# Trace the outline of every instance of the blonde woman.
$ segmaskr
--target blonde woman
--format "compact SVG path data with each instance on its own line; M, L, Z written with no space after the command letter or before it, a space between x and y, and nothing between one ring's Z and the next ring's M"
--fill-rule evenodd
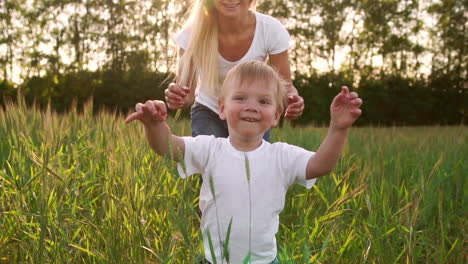
M220 87L228 71L236 65L242 62L251 60L264 61L268 60L280 75L287 83L287 107L284 117L290 119L296 119L301 115L304 107L304 102L291 82L291 75L288 54L290 36L285 27L276 18L253 11L257 0L193 0L190 16L180 32L174 37L179 47L179 54L177 83L170 84L165 93L165 98L169 109L178 109L188 105L192 105L191 111L192 123L192 136L203 135L213 135L217 137L229 137L226 121L219 118L218 100ZM265 139L269 140L269 130L265 135Z

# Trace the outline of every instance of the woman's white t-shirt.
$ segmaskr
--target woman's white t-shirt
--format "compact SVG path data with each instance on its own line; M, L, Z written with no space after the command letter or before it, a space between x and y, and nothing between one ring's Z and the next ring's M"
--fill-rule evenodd
M228 61L219 54L218 58L219 66L220 82L221 84L229 70L241 62L254 60L261 61L266 61L269 54L278 54L285 51L289 48L290 35L284 26L280 21L270 16L255 12L256 22L255 34L253 40L249 49L243 57L237 61ZM218 105L218 98L206 92L206 80L199 80L195 93L195 101L206 106L218 114L219 114ZM185 50L187 49L190 39L190 26L181 30L176 36L175 40L180 47Z

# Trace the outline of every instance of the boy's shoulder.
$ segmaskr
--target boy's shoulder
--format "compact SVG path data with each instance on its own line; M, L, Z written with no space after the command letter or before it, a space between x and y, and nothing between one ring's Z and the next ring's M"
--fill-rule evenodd
M216 137L212 135L199 135L194 137L190 136L186 136L182 137L184 141L185 144L191 146L198 148L207 148L211 149L215 148L217 149L221 148L227 144L228 144L228 139L219 137Z
M275 142L270 144L272 148L279 149L304 149L304 148L284 142Z
M229 139L220 137L216 137L213 135L198 135L194 137L192 136L185 136L181 137L186 141L205 142L225 142Z
M309 156L314 154L314 152L306 149L302 147L294 145L284 142L274 142L276 143L271 143L266 150L269 153L271 153L277 156L278 155L284 158L288 159L292 157L298 157L304 155Z

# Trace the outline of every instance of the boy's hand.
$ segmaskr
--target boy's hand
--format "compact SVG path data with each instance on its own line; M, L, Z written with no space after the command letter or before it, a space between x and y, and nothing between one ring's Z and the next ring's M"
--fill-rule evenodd
M144 104L140 103L136 104L135 108L136 112L128 116L125 121L127 124L135 120L139 120L145 125L150 125L158 122L165 121L167 117L167 109L165 104L163 101L155 100L148 100Z
M357 93L353 92L350 93L348 87L343 86L341 92L334 98L330 108L331 114L331 121L330 126L331 128L344 129L348 128L358 119L362 112L360 108L362 104L362 100L359 98Z

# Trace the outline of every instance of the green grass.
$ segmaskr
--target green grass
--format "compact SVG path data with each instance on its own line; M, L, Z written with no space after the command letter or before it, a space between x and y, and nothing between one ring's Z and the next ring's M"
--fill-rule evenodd
M199 230L198 195L200 183L196 176L182 181L177 175L175 163L154 155L147 144L140 124L124 125L124 116L103 112L92 116L89 105L82 114L72 112L62 115L49 111L39 111L19 105L8 104L0 113L0 263L191 263L202 250L201 234ZM309 191L298 185L289 191L277 236L281 263L467 263L467 221L468 127L451 127L353 128L342 159L333 173L320 179L314 189ZM286 125L282 128L273 130L272 141L284 141L313 150L317 148L326 132L326 128L293 128ZM188 122L170 120L171 126L176 134L188 136L190 129Z

